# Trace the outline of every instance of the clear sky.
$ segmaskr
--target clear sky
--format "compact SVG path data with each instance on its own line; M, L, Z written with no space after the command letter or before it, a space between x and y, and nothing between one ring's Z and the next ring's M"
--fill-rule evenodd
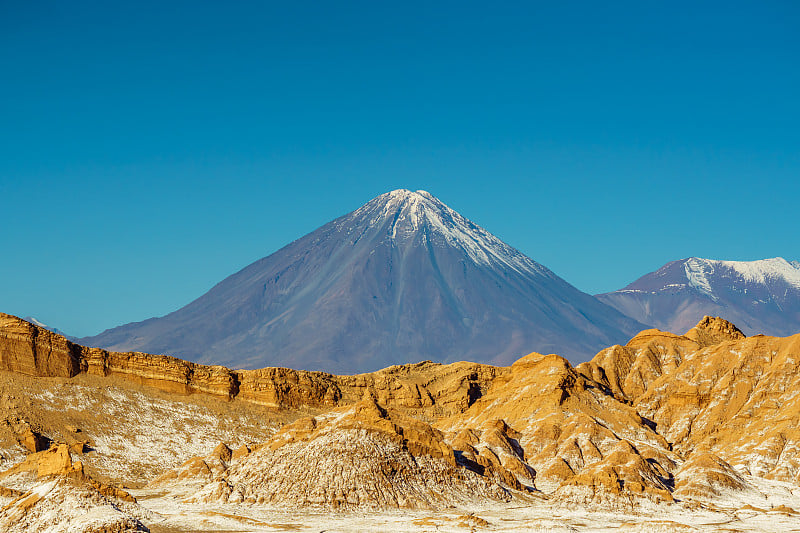
M0 311L36 317L73 335L88 335L116 325L168 313L191 301L228 275L379 194L397 188L424 189L583 290L592 293L615 290L669 261L690 256L739 260L779 256L800 260L800 2L373 2L40 2L0 1L0 212L3 224L0 253Z

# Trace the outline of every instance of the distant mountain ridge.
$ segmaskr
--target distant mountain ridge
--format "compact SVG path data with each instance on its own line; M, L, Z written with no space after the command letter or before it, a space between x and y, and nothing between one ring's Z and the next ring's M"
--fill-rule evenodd
M442 362L468 360L506 364L531 351L558 352L579 360L588 359L604 346L621 342L646 327L582 292L426 192L400 189L380 196L223 280L207 293L181 309L163 317L117 327L95 336L80 339L80 343L123 351L134 350L175 355L198 362L222 364L240 368L278 366L346 373L366 372L394 364L423 360Z
M735 323L748 335L760 333L777 336L787 336L800 332L800 262L786 260L779 257L754 261L724 261L693 257L668 263L656 271L643 276L623 289L609 293L597 295L598 299L635 319L668 331L684 331L705 315L723 316Z

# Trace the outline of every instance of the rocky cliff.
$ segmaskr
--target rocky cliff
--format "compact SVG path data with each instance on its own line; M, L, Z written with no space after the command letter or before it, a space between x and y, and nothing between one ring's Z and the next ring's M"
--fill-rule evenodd
M490 382L499 375L509 372L507 368L463 362L444 365L427 362L395 366L373 373L345 376L275 367L256 370L233 370L220 366L202 365L167 356L146 354L138 352L114 352L77 345L56 334L13 316L0 313L0 369L38 377L73 377L80 373L102 376L115 376L164 391L179 394L206 394L221 398L243 401L278 409L327 408L351 404L361 400L367 390L373 390L383 405L398 407L429 416L439 416L464 410L487 389Z

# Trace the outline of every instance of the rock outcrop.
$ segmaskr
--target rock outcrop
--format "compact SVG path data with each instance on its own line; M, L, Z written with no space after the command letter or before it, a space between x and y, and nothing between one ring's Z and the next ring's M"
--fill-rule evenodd
M62 336L13 316L0 313L0 369L39 377L73 377L81 371L82 347L71 342Z
M685 335L686 337L696 341L702 347L713 346L725 342L742 340L746 337L739 328L727 320L717 317L704 316L697 325L689 330Z
M0 482L4 479L27 473L34 475L36 479L56 477L67 477L90 486L103 495L124 501L135 503L136 499L124 490L101 483L93 479L84 472L83 464L79 461L73 461L71 455L69 446L64 443L58 443L47 450L30 454L20 463L0 474Z
M784 338L757 336L747 338L733 324L718 318L705 317L683 336L652 330L642 333L624 347L615 347L600 353L591 362L577 367L580 371L596 379L634 407L640 414L650 420L678 454L690 462L695 450L704 450L743 473L796 483L800 476L800 399L790 392L800 387L800 335ZM707 458L699 464L711 465Z
M127 491L98 482L85 473L81 462L72 460L67 444L57 444L47 450L30 454L23 462L0 474L0 486L3 494L11 499L0 510L0 529L9 532L46 531L79 533L149 531L134 515L142 513L137 507L135 499Z
M513 428L515 445L522 451L521 458L527 472L535 472L535 487L546 493L557 493L564 500L574 497L577 492L567 487L582 487L580 500L600 501L606 493L623 494L625 502L631 497L643 497L658 500L671 500L668 484L671 470L678 458L670 452L668 443L630 406L616 398L596 382L576 371L565 359L555 355L531 354L515 362L509 375L495 380L491 389L462 414L437 422L437 427L450 432L463 432L465 428L478 427L499 419L505 427Z
M206 458L195 458L155 481L151 486L172 489L190 502L208 502L249 503L334 508L382 509L391 508L418 509L438 509L444 506L486 499L505 501L511 496L502 483L494 482L460 465L453 449L444 439L443 434L426 423L395 410L379 405L370 393L363 400L348 408L336 410L317 417L303 418L286 426L270 440L232 462L226 461L217 450Z
M372 373L345 376L275 367L256 370L235 371L221 366L200 365L172 357L135 352L119 353L74 344L63 337L13 316L0 313L0 369L40 377L73 377L80 373L102 376L116 376L135 383L154 387L165 392L180 394L206 394L220 398L243 401L277 409L328 408L352 404L360 400L367 390L374 390L381 404L412 410L430 416L441 416L463 411L488 388L490 381L509 369L465 362L442 365L429 362L395 366Z

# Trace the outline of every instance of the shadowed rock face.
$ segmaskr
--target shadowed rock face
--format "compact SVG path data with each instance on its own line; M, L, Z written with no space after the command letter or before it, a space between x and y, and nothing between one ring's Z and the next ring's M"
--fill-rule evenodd
M277 366L342 373L366 372L394 364L423 360L448 363L459 359L506 365L532 350L561 353L578 361L588 359L602 347L628 339L643 326L579 290L443 204L425 191L398 190L379 196L357 210L335 220L226 279L192 303L169 315L111 329L96 336L78 340L83 344L121 351L133 350L174 355L198 362L242 368Z
M705 315L725 317L735 323L748 335L759 334L786 336L800 332L800 261L789 262L780 257L747 262L710 260L695 257L668 263L657 271L647 274L624 288L614 292L597 295L598 299L635 319L666 331L686 331Z

